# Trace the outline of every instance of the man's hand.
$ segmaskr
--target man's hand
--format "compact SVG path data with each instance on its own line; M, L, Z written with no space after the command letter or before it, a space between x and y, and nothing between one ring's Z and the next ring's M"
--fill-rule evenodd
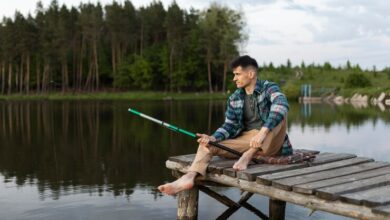
M250 143L250 147L255 148L260 148L262 146L263 142L264 141L266 137L269 132L269 129L264 127L251 139Z
M206 145L211 141L215 142L216 141L215 137L204 134L201 134L197 133L196 135L200 138L196 141L199 143L202 145L208 146Z

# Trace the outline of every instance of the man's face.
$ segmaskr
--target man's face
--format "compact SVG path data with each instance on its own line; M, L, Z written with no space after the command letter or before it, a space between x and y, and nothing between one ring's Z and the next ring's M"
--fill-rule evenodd
M250 84L250 83L254 78L255 74L253 69L251 68L243 68L240 66L239 66L233 69L233 71L234 76L233 80L236 84L237 88L244 88Z

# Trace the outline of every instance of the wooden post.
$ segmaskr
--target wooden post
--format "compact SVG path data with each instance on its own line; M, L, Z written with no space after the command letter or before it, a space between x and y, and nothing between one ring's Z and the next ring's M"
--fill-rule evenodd
M285 210L286 202L284 201L274 199L270 198L269 201L269 219L272 220L284 220L285 218Z
M178 193L177 201L178 201L177 219L196 220L198 215L198 202L199 190L197 186L195 186L191 189L182 191Z

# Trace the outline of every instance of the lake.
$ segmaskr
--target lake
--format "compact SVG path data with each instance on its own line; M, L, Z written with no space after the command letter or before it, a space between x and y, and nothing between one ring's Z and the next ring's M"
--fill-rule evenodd
M212 133L224 121L225 101L56 101L0 101L0 219L14 220L19 219L39 220L50 219L176 219L176 198L160 194L156 189L159 184L174 180L169 170L165 168L165 162L169 156L196 153L197 143L189 137L171 131L151 122L133 115L126 110L131 107L139 111L193 132ZM288 132L294 148L301 148L317 150L324 152L347 152L384 161L390 161L388 136L390 132L390 109L383 111L376 107L359 109L349 105L337 106L326 104L306 104L290 103ZM317 210L309 217L310 210L293 204L287 204L286 219L349 219ZM214 219L227 208L200 192L199 219ZM268 206L267 198L256 195L248 201L267 214ZM229 219L257 219L255 215L241 208ZM237 201L240 196L240 190L225 188L213 188Z

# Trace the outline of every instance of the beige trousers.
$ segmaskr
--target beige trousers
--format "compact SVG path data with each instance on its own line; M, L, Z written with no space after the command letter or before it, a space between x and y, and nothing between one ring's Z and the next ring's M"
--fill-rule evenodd
M287 122L284 119L282 122L268 133L259 151L254 155L257 156L259 155L264 156L273 156L279 154L286 135ZM206 147L199 145L195 158L189 170L190 171L194 171L198 173L203 176L206 174L207 167L212 157L216 155L227 158L237 158L237 156L233 154L210 145ZM233 139L228 139L220 142L220 144L224 145L239 152L243 153L250 148L249 144L251 140L260 130L254 129L253 130L247 131L242 132L240 135Z

